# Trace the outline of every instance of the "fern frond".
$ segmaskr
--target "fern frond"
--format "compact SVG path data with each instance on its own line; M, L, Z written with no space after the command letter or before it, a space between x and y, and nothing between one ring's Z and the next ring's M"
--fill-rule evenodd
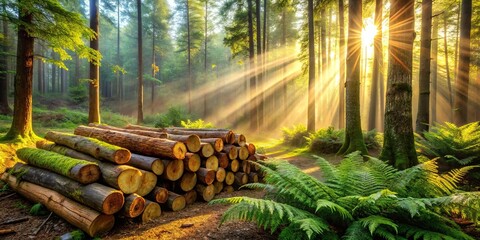
M324 220L320 218L316 217L317 218L296 219L290 224L295 225L297 225L299 229L303 230L306 234L309 240L310 239L315 239L316 236L321 235L326 231L330 230L329 224Z
M373 236L365 229L359 221L353 222L355 223L350 224L346 230L345 234L342 238L342 239L349 240L373 240Z
M390 232L389 229L382 225L381 225L377 227L374 233L375 236L379 236L383 239L392 240L407 239L399 237L397 231L394 233Z
M316 164L320 169L320 173L321 171L323 178L327 181L325 182L334 181L332 182L338 181L338 170L328 161L321 157L314 155L314 157L316 160Z
M409 239L416 239L414 240L421 239L437 239L452 240L456 240L456 239L438 232L426 230L426 229L416 227L411 225L401 224L398 227L399 233L405 236Z
M397 235L398 233L398 226L392 220L382 216L377 215L373 215L358 220L362 225L365 228L369 227L368 228L372 236L378 227L382 225L390 227L394 230Z
M317 206L315 211L317 212L321 210L322 209L328 209L333 213L339 213L342 218L346 220L353 220L353 218L349 211L346 210L346 209L339 205L333 202L326 200L322 199L318 199L320 200L317 200Z

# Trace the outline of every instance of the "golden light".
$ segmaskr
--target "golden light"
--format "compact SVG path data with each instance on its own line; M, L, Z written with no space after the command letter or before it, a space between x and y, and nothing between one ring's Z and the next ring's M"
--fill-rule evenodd
M368 19L364 19L364 26L362 30L362 44L365 48L365 46L370 46L373 44L375 35L376 35L377 30L373 22L373 19L371 18L366 18Z

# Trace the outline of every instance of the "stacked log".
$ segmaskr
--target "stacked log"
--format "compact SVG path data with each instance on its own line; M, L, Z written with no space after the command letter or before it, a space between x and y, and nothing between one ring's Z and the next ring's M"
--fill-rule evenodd
M35 148L20 149L17 155L28 164L16 164L10 173L21 175L21 182L14 182L15 176L6 173L0 176L6 182L16 191L28 198L43 203L50 209L93 237L111 229L115 217L130 218L142 223L150 221L160 216L163 208L173 211L179 211L198 200L208 202L221 192L230 192L249 182L258 182L260 175L250 162L264 158L255 152L255 146L247 142L244 134L234 134L231 130L221 129L152 128L130 125L125 128L112 127L107 125L89 124L89 126L80 126L75 129L75 135L55 132L48 132L45 138L51 141L38 141ZM69 207L74 205L74 209L56 209ZM49 198L54 199L54 203L47 203ZM47 194L41 194L44 189Z

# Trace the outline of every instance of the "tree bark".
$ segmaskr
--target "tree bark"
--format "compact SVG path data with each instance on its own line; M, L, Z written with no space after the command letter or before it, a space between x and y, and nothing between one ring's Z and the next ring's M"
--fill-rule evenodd
M228 167L229 163L229 161L228 154L224 153L216 153L216 156L218 160L219 166L219 167L226 168Z
M201 167L197 172L197 179L201 182L207 185L208 185L212 184L216 177L216 173L215 170L210 169Z
M100 114L100 96L99 92L100 84L100 78L99 63L93 62L89 63L89 100L89 123L101 123ZM96 36L90 40L90 47L94 50L99 50L99 0L90 0L90 28L94 31Z
M138 84L137 115L137 124L141 124L143 121L143 45L142 22L141 0L137 0L137 34L138 68Z
M191 97L192 85L192 78L191 49L191 38L190 19L190 15L189 0L186 0L185 3L186 3L186 7L187 35L187 51L188 71L187 85L188 99L188 113L191 114L192 112L192 101Z
M308 0L307 12L308 14L308 35L309 61L308 94L308 98L307 121L307 129L310 133L315 131L316 114L315 113L316 109L315 102L316 93L315 86L315 55L314 44L315 46L314 37L314 19L313 4L313 0Z
M221 152L223 150L224 144L221 138L203 138L202 140L201 138L201 142L208 143L212 145L216 153L217 152Z
M39 168L33 167L19 163L17 163L13 168L13 174L18 173L21 175L21 179L33 183L37 184L43 187L51 189L69 198L77 201L93 209L108 215L114 214L120 210L124 203L124 197L122 192L106 186L96 183L84 185L73 180Z
M388 79L384 134L384 145L380 157L381 159L389 162L390 164L399 169L405 169L418 164L414 143L412 120L412 55L414 36L414 0L398 0L391 3L390 12L389 51L389 58Z
M242 172L236 172L235 175L234 180L234 184L238 187L242 186L248 183L248 175L246 173Z
M149 199L153 200L158 203L164 203L167 201L168 197L168 190L165 188L156 186L146 197L148 199Z
M437 17L433 20L432 37L432 44L431 49L432 47L431 56L431 95L430 93L431 101L431 124L437 122L437 98L438 66L438 62L437 64L438 58L438 22Z
M372 76L372 80L370 102L369 113L368 130L377 129L378 131L377 120L378 113L382 111L382 107L379 104L379 100L384 98L383 93L379 91L380 85L383 85L383 48L382 39L383 35L382 31L383 13L382 11L383 7L383 0L375 0L375 18L374 22L376 29L376 34L374 38L374 54Z
M346 62L345 53L345 45L344 14L344 0L338 0L338 8L339 12L338 16L339 20L339 73L340 80L339 81L339 128L344 128L345 126L345 69Z
M4 115L8 115L12 113L12 109L10 107L8 103L8 73L7 73L9 69L8 64L8 58L9 46L8 41L9 37L8 26L8 21L6 16L2 16L3 32L3 38L1 42L2 57L0 57L0 114Z
M166 204L166 205L170 210L175 211L179 211L185 208L186 204L186 201L184 196L177 194L173 192L169 191L168 194L168 198Z
M134 218L140 216L143 211L144 211L146 202L144 198L139 195L135 193L134 193L125 197L125 203L121 213L122 213L122 215L130 218Z
M347 154L355 151L359 151L363 154L367 154L367 150L365 145L361 128L360 107L360 69L361 47L362 17L362 1L349 0L349 20L348 29L347 52L348 59L347 57L346 100L346 123L345 140L342 146L338 152L340 154Z
M127 164L134 167L145 170L150 171L157 175L161 175L164 171L165 166L164 165L162 161L158 158L140 155L138 154L131 154L131 156L130 160Z
M255 65L254 61L255 53L254 44L253 21L253 7L252 0L247 0L247 5L248 25L249 59L249 69L251 72L249 81L250 85L249 99L250 117L250 130L255 133L258 129L258 111L256 99L257 99L257 84L254 72L255 72Z
M196 201L197 197L197 193L195 189L187 192L183 195L185 199L186 203L186 205L192 204Z
M444 11L444 19L443 23L444 31L444 49L445 61L446 77L448 89L449 111L449 121L453 121L453 114L454 108L452 86L450 75L449 59L448 55L447 34L448 29L447 28L447 16Z
M264 83L262 69L263 69L262 52L262 45L261 22L261 5L260 0L256 0L255 8L256 12L255 16L256 22L256 44L257 48L255 69L257 78L257 82L259 86L260 90L257 94L256 100L257 99L256 103L258 111L258 126L263 129L264 119Z
M0 177L1 180L6 182L14 191L34 202L38 202L45 206L48 209L68 222L86 232L90 237L98 236L112 229L114 225L115 219L113 215L108 215L102 214L83 205L67 198L59 193L32 183L21 181L7 173L3 173Z
M225 183L216 181L212 184L214 187L215 194L219 194L223 189L224 185L224 184Z
M186 147L183 143L173 141L166 139L154 138L116 131L93 128L84 126L80 126L75 129L75 134L84 136L88 136L99 139L99 140L122 147L128 147L132 151L144 155L159 157L166 157L178 159L185 159Z
M416 123L416 133L422 134L429 129L430 116L429 112L430 108L430 78L431 44L432 16L432 0L422 0L422 15L421 38L421 42L419 74L419 90L418 109Z

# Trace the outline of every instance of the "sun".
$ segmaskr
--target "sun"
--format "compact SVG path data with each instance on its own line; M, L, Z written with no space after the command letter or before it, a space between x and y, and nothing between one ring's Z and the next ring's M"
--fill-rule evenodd
M364 25L362 31L362 45L365 47L372 46L377 30L373 22L373 19L371 18L366 18L368 19L364 19Z

